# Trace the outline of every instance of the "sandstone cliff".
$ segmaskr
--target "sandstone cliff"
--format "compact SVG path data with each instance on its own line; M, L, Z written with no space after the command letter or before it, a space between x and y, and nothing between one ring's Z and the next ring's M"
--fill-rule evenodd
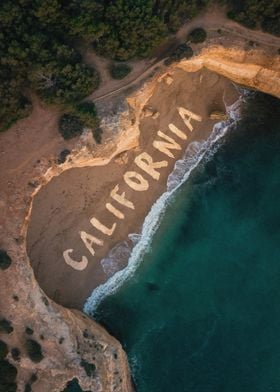
M43 293L35 280L26 251L25 237L33 199L40 187L65 170L74 167L105 165L112 159L129 149L137 147L139 132L138 124L141 117L148 114L143 110L155 87L159 80L166 79L167 83L171 83L173 71L177 66L190 73L205 67L226 77L237 83L280 97L280 57L270 57L260 51L245 51L220 47L212 47L203 51L196 57L173 65L156 76L128 99L130 111L121 115L119 131L116 135L108 139L102 147L90 146L86 138L82 137L75 145L71 145L72 152L64 164L58 165L53 156L56 145L51 146L46 150L34 151L32 160L23 160L15 165L13 161L3 175L6 177L1 182L0 205L0 248L6 249L12 260L11 266L5 270L0 270L1 283L0 288L0 321L4 319L12 324L8 334L2 327L1 339L7 343L9 348L8 361L16 367L18 372L17 381L19 391L24 391L26 384L32 384L32 392L62 391L68 381L77 378L83 390L108 392L113 391L130 392L132 388L126 356L119 343L96 323L80 312L66 309L50 301ZM8 137L13 134L17 135L20 127L26 130L26 137L28 137L28 120L22 120L6 134L1 136L1 151L6 154L0 156L0 166L5 168L7 158L14 148ZM41 345L43 358L38 362L32 360L28 354L27 339L32 339ZM15 355L15 348L19 349L20 355Z

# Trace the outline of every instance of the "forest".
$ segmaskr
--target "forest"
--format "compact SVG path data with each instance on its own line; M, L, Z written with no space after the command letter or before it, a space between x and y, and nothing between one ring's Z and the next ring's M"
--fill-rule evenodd
M79 117L82 125L87 125L88 121L92 124L96 115L95 109L86 104L86 109L81 110L78 105L84 98L98 88L99 78L95 69L83 63L79 49L83 43L89 45L99 54L117 61L123 61L133 58L144 58L150 56L152 52L169 34L174 32L186 21L193 17L208 4L209 0L2 0L0 10L0 97L1 101L0 116L0 131L8 128L17 120L28 115L32 109L32 94L35 94L48 104L60 104L70 115ZM280 6L278 0L222 0L228 7L228 16L249 27L259 27L271 33L279 35Z

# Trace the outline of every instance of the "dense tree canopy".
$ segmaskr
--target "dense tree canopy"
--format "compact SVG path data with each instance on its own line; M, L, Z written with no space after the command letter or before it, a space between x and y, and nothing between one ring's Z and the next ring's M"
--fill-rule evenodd
M98 76L95 70L83 63L78 49L81 43L91 43L98 53L115 60L125 60L135 57L147 57L169 32L175 32L181 24L192 17L207 4L208 0L2 0L0 10L0 98L1 102L0 117L0 131L7 128L15 121L31 112L30 91L36 92L46 103L55 103L70 106L78 103L98 86ZM216 0L226 2L229 7L229 16L240 22L252 27L260 25L265 30L275 34L280 34L280 9L279 0Z
M229 17L245 25L250 28L261 26L260 27L264 30L272 34L280 35L280 1L278 0L226 0L230 8L228 14Z

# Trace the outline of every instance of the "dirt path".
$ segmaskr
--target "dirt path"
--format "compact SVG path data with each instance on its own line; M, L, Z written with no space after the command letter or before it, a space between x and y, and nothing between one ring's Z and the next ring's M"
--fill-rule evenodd
M96 102L101 101L134 86L154 73L157 68L163 65L164 59L163 54L171 52L176 45L186 41L186 37L191 30L197 27L203 27L208 33L215 32L219 29L222 33L218 36L211 39L211 42L227 45L241 39L243 42L248 41L252 41L257 43L261 46L267 46L273 48L280 48L280 38L271 35L260 31L251 30L227 18L224 10L219 7L214 7L190 21L185 23L178 31L175 36L170 37L169 44L165 42L161 47L156 50L155 57L145 60L126 62L132 67L132 71L124 80L113 80L109 75L108 67L111 61L98 56L88 49L85 54L85 61L89 64L95 65L99 72L101 77L101 84L100 88L88 97ZM195 50L205 46L205 44L200 45L193 45ZM223 33L231 34L230 38L223 36Z

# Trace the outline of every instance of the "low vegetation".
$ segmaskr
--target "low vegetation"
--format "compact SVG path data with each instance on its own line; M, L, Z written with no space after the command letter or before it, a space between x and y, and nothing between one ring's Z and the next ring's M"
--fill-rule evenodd
M183 0L179 1L169 0L70 0L66 1L54 0L43 1L21 0L2 0L0 16L1 33L0 38L0 131L8 128L15 121L28 115L32 110L31 97L35 92L45 103L61 105L65 108L73 107L91 93L98 87L99 78L95 69L85 64L79 51L77 43L90 44L98 54L117 61L126 61L132 58L144 58L150 56L155 48L171 33L175 32L185 21L189 20L208 4L209 0ZM279 0L271 0L268 4L267 0L215 0L220 3L227 4L229 17L249 27L260 27L273 34L280 35L280 11ZM192 42L202 42L206 36L204 31L197 29L190 38ZM114 73L119 79L128 73L128 69L123 66Z
M250 28L261 27L265 31L272 34L280 36L280 5L279 0L272 0L268 2L267 0L225 0L229 8L228 17Z
M130 73L132 69L129 65L122 63L113 63L110 68L110 71L112 78L117 79L119 80L124 78Z
M16 367L11 364L6 360L1 358L0 363L0 392L16 392L17 388L17 385L15 381L17 375L17 371Z
M80 135L82 133L83 129L83 123L78 116L76 116L72 114L67 114L67 113L63 115L62 116L59 121L59 131L64 139L67 140L75 137Z
M195 28L188 34L187 41L193 43L202 43L206 40L207 36L207 35L206 31L202 28Z
M28 327L25 328L25 333L29 335L33 335L34 332L32 328Z
M73 106L69 111L69 112L62 115L59 121L59 131L63 137L63 138L67 140L75 137L81 135L84 128L88 128L92 129L93 135L97 143L101 143L101 134L102 132L99 126L99 120L97 115L97 111L94 103L89 101L85 101Z
M84 369L88 377L93 377L95 376L96 366L93 364L86 362L88 361L82 360L80 364Z
M39 343L32 339L28 339L26 342L26 347L29 358L35 363L37 363L41 361L44 357L42 353L41 345Z
M9 334L13 332L14 328L12 327L12 323L8 320L4 318L0 320L0 332L3 332Z
M165 61L165 65L169 65L174 62L179 61L185 58L187 59L192 57L193 55L193 51L191 47L186 44L181 44L177 46L177 47Z
M10 257L5 250L1 249L0 250L0 269L5 270L10 267L11 263L11 259Z
M80 386L77 378L74 378L74 379L68 382L66 386L63 390L62 392L91 392L89 391L84 391Z
M19 361L20 359L20 351L19 349L15 347L16 348L12 348L11 351L12 358L16 361Z
M4 341L0 340L0 359L4 359L7 356L8 352L8 347L6 343Z

